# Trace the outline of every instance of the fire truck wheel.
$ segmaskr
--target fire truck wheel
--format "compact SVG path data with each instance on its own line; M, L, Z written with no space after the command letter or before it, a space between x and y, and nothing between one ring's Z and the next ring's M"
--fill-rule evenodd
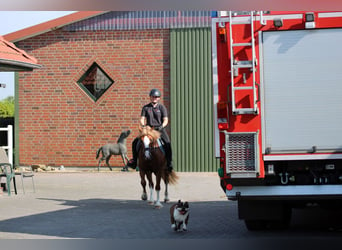
M263 230L281 230L286 229L289 227L291 219L292 213L292 209L289 207L284 207L284 212L283 210L282 218L278 220L245 220L245 224L248 230L252 231Z
M292 213L292 208L287 206L285 206L283 212L282 218L279 220L273 221L273 224L271 225L272 229L278 229L282 230L283 229L287 229L289 226L291 221Z
M263 220L245 220L245 224L248 230L252 231L263 230L267 229L267 223L268 225L267 221Z

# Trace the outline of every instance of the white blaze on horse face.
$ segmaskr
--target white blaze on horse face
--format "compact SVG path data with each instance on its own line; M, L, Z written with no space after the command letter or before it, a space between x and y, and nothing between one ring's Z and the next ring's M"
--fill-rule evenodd
M150 159L151 158L151 154L149 150L148 151L150 143L150 139L147 137L149 136L145 136L143 139L143 141L145 149L145 157L146 159Z
M143 141L145 148L149 148L150 140L148 137L149 136L144 136Z

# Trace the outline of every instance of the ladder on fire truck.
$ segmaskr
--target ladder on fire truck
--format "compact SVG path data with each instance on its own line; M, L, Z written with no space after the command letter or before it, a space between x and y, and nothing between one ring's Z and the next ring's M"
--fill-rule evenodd
M248 16L241 18L241 16L235 16L232 11L229 11L229 39L230 63L231 67L230 71L231 75L231 92L232 110L233 114L258 114L258 108L257 103L259 100L257 92L256 84L256 78L255 74L256 70L257 62L255 50L254 25L255 18L254 11L250 11ZM233 25L246 24L250 25L251 32L250 35L251 39L250 42L235 42L233 39ZM239 91L249 92L252 92L252 102L250 107L237 107L236 93ZM248 84L248 86L237 86L235 79L240 75L240 68L250 69L252 77L252 84ZM251 60L240 61L235 58L234 48L238 48L245 47L250 48L251 52L250 56ZM260 21L263 22L262 16L262 12L260 12ZM242 75L244 81L246 81L245 76L246 75Z

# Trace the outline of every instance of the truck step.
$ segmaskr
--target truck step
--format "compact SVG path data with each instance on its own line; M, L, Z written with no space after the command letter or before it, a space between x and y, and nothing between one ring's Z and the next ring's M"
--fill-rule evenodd
M233 112L234 115L247 114L257 114L259 113L258 110L259 109L249 108L236 108Z
M234 18L232 18L233 22L232 20L232 25L245 24L251 24L251 21L249 20L234 20Z
M234 90L253 90L253 86L240 86L238 87L234 87Z
M248 46L252 46L252 43L233 43L232 45L233 47Z
M235 60L233 64L233 68L235 69L242 68L253 68L253 61L248 61L250 60L244 61L239 61Z

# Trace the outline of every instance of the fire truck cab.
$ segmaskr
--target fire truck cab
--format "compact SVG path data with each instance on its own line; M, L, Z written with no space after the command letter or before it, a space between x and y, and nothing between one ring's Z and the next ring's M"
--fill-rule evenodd
M237 201L239 218L244 220L248 230L265 229L270 226L283 227L289 226L292 208L315 204L321 206L340 206L342 199L342 41L342 12L284 12L254 11L246 12L220 11L212 20L212 58L214 105L214 129L216 157L220 158L220 184L228 199Z

